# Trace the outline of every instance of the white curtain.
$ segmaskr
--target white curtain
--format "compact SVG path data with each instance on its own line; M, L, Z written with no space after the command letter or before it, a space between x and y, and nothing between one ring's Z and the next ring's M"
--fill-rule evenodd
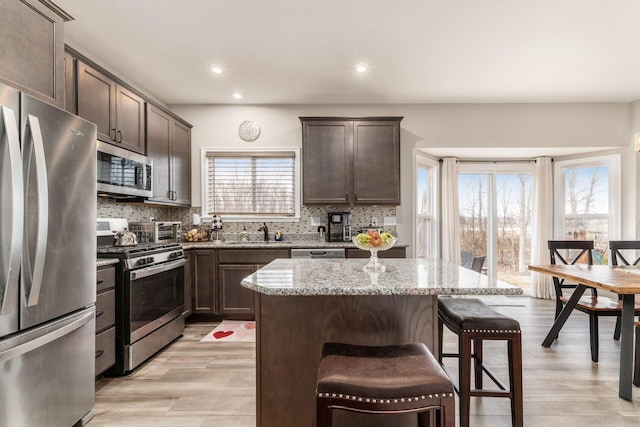
M547 157L540 157L536 159L532 187L533 202L532 205L532 222L531 265L550 264L548 245L547 241L553 238L553 196L552 169L551 158ZM537 273L531 271L532 296L537 298L546 299L555 299L555 294L551 277Z
M456 264L460 264L459 225L458 194L458 170L456 158L444 158L442 164L442 260Z

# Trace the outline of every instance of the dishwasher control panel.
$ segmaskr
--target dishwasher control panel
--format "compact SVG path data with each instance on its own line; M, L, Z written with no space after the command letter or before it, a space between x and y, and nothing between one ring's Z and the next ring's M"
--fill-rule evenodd
M345 258L345 248L311 248L309 249L291 249L291 258L294 259L341 259Z

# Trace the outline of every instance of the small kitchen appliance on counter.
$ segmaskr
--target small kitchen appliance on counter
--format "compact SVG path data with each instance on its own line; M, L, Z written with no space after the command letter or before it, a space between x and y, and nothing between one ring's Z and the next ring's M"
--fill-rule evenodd
M178 243L140 243L130 246L114 246L114 237L128 228L127 220L119 218L102 218L97 220L97 258L116 258L120 260L116 267L116 364L106 373L110 375L126 375L182 334L184 330L184 278L186 262L183 251Z
M135 234L139 243L179 243L180 235L182 226L182 222L168 221L152 221L148 222L129 222L129 230Z
M351 212L332 212L328 213L328 224L327 241L351 241Z

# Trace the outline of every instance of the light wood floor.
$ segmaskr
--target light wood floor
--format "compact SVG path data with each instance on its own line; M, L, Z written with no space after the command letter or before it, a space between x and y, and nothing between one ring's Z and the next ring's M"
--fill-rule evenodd
M221 427L255 427L255 345L250 343L199 343L200 338L216 325L203 323L188 325L184 336L129 377L101 379L96 384L95 416L88 427L202 426ZM634 388L634 401L630 402L617 398L619 343L612 339L614 320L602 318L600 322L600 363L590 361L587 315L574 313L561 332L559 340L548 350L540 345L552 322L554 306L552 302L520 297L516 300L524 306L502 306L494 308L519 320L523 331L524 396L525 426L530 427L602 427L640 426L640 388ZM508 427L510 423L508 399L472 398L472 427ZM495 372L501 373L500 365L506 365L506 352L504 344L486 343L485 359ZM453 350L454 334L448 333L445 338L445 347ZM454 374L455 361L451 359L451 369Z

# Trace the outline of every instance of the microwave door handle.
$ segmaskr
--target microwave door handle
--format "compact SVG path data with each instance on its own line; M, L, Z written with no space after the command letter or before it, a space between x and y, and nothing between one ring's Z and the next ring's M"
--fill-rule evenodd
M10 215L8 234L9 247L0 246L0 259L4 258L3 251L8 250L8 260L5 270L0 278L5 284L4 290L0 290L0 315L12 313L18 306L14 303L17 297L19 285L19 276L23 236L24 201L23 194L22 162L20 156L20 144L17 125L14 111L5 106L1 106L0 125L0 135L3 135L4 145L0 140L0 150L4 150L9 160L8 165L10 178L5 184L11 191L8 205L2 206L6 209L1 216Z
M135 186L138 186L140 183L138 179L140 170L140 167L136 167L138 166L134 167L134 182Z
M45 160L43 140L38 118L29 114L23 144L24 182L28 192L30 170L33 165L35 169L37 194L37 224L34 256L32 260L29 251L29 245L23 244L23 270L21 276L27 292L27 307L38 305L44 270L44 264L47 246L48 226L48 195L47 174ZM34 207L28 207L25 201L25 212ZM25 233L27 238L30 230L26 229ZM35 162L32 166L32 156Z

